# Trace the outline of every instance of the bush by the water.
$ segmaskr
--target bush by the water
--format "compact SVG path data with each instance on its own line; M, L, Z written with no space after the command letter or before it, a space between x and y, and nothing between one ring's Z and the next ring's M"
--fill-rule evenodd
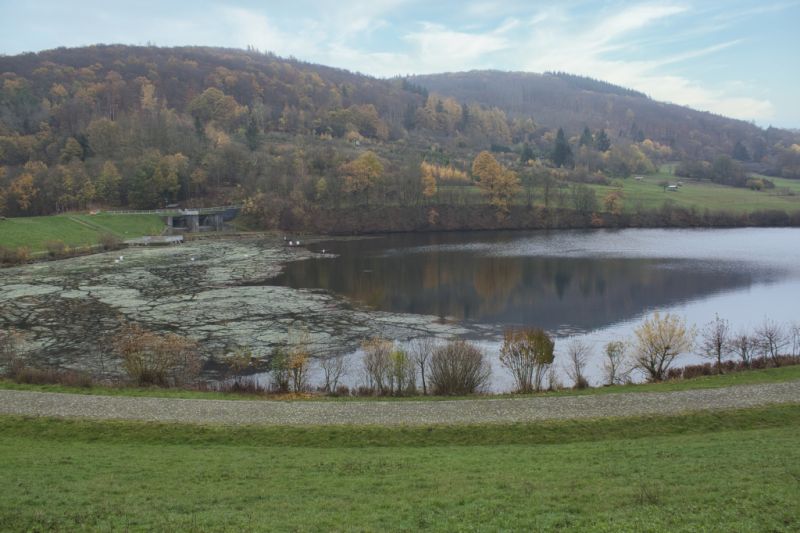
M454 340L433 349L430 359L429 381L434 394L443 395L460 395L473 394L485 390L488 385L491 374L491 370L485 354L479 347L462 340Z
M137 325L131 325L123 328L115 339L114 346L115 352L122 358L122 365L131 379L138 385L173 386L192 385L198 377L201 367L201 363L196 343L184 337L174 334L160 335L146 330Z

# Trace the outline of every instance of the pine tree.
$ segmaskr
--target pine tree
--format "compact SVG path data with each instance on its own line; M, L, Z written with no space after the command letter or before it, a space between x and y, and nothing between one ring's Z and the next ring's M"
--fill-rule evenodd
M749 161L750 159L749 153L746 147L742 143L741 141L737 141L733 149L732 154L733 158L739 161Z
M605 152L609 150L611 146L610 141L605 131L601 129L595 136L595 148L601 152Z
M558 167L571 166L573 161L573 154L562 128L559 128L555 142L555 146L551 158L554 164Z
M579 146L583 146L592 147L594 146L594 139L588 127L585 128L580 138L579 142Z

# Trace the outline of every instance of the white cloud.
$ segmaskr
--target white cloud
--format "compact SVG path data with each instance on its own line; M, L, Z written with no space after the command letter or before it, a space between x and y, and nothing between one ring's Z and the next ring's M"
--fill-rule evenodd
M524 69L535 71L560 70L593 77L642 91L656 99L675 103L747 120L766 120L774 116L774 107L769 100L731 93L723 88L713 89L671 72L666 67L702 56L712 54L735 45L741 41L731 41L671 55L635 60L621 58L635 50L642 31L658 22L665 21L688 11L684 5L632 5L617 14L597 21L587 29L576 31L568 19L558 24L534 25L527 49L537 52L522 65Z

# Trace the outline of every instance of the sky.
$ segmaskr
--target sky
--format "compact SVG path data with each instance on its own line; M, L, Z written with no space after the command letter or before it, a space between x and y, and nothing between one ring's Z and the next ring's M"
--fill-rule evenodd
M761 126L800 128L800 56L800 0L770 1L737 0L717 1L614 1L610 2L486 0L439 1L425 0L294 0L290 1L126 0L34 0L22 1L0 0L0 55L103 43L248 47L381 77L410 74L486 69L539 72L561 71L588 76L645 92L650 97L753 122Z

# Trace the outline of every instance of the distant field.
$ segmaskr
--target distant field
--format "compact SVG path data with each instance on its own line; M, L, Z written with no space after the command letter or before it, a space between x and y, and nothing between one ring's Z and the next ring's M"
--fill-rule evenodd
M199 426L0 417L0 530L17 531L63 530L206 531L276 530L281 531L551 531L798 531L800 524L800 407L792 405L740 411L516 425L450 426L395 428L356 426L313 428Z
M668 199L676 206L690 208L695 207L700 214L707 209L713 212L722 211L737 213L778 209L789 213L800 211L800 180L791 180L779 178L768 178L777 186L774 190L758 191L678 178L666 172L662 172L645 176L640 182L632 178L613 180L622 184L624 193L623 210L628 213L633 213L639 208L645 211L652 211L660 209ZM469 205L484 202L480 189L476 186L442 186L438 199L432 200L444 203L463 201ZM596 191L601 210L603 210L602 200L610 190L616 190L615 186L590 185ZM674 184L681 180L683 185L677 192L666 191L658 184L664 180ZM537 187L533 193L534 205L543 206L542 191ZM515 200L515 204L521 205L527 201L525 188ZM783 187L796 194L790 196L780 193ZM571 200L567 194L565 207L571 207ZM557 205L554 195L550 205Z
M160 234L165 225L157 215L114 215L100 214L98 215L62 215L12 218L0 221L0 246L11 248L25 246L34 252L44 250L47 241L61 241L71 247L97 244L103 234L110 233L122 239L151 234Z
M626 212L633 212L639 204L646 211L657 210L668 200L672 200L676 206L695 208L701 213L706 209L713 211L728 211L736 213L744 213L753 211L777 209L789 212L800 211L800 181L775 178L768 178L776 184L776 189L761 191L725 186L707 182L700 182L682 179L667 173L659 173L646 176L640 181L630 178L622 180L625 197L624 208ZM663 181L667 181L674 184L682 180L683 186L677 191L666 191L658 184ZM615 187L607 186L593 186L600 200ZM783 186L796 193L794 196L780 195L778 191Z

